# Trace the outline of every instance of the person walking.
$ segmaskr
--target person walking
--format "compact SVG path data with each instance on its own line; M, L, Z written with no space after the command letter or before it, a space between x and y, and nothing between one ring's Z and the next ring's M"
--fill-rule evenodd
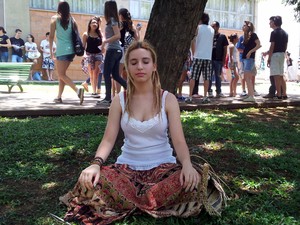
M102 43L102 39L103 37L101 32L100 29L101 22L100 17L94 17L89 21L87 30L83 35L83 45L85 48L87 60L88 68L92 90L92 97L96 98L100 97L97 93L97 89L100 70L100 65L102 64L103 60L102 47L103 49Z
M222 71L223 67L227 68L226 61L227 51L227 47L229 44L227 39L225 35L220 33L219 31L220 25L218 21L214 21L211 25L214 30L213 48L212 51L212 79L211 78L209 82L208 93L209 97L213 97L212 84L212 82L213 76L215 80L216 92L216 98L225 97L221 90L222 78Z
M213 44L214 30L209 24L208 26L209 20L209 15L205 11L202 15L200 22L197 28L195 36L192 41L191 48L192 49L193 61L191 71L191 78L189 82L189 96L185 100L186 103L192 103L193 90L195 86L195 80L199 80L201 73L203 74L204 86L204 96L202 102L204 104L211 102L207 96L209 85L209 81L211 80L212 64L212 60L211 62Z
M128 76L128 89L119 93L112 101L105 133L101 142L90 165L81 172L78 181L73 190L61 197L60 201L68 206L68 211L64 218L65 221L75 221L81 224L109 224L133 214L144 212L156 218L175 216L184 218L197 215L205 208L210 215L220 215L226 203L226 195L216 175L211 172L208 165L193 162L185 139L180 118L179 106L176 98L173 94L161 89L160 80L157 70L157 56L151 45L145 42L135 42L130 45L125 56L125 66ZM121 154L113 165L103 165L111 153L120 128L124 131L125 138ZM168 132L172 138L174 149L170 146ZM176 151L177 159L172 155L174 150Z
M72 40L72 22L76 27L77 25L76 21L72 17L70 13L70 8L69 4L65 1L60 1L58 5L57 14L51 18L50 33L49 39L50 47L50 55L52 59L55 59L53 50L53 46L54 36L56 32L57 43L56 58L56 66L58 75L59 83L59 88L57 98L53 99L55 103L62 103L62 96L65 86L66 85L70 86L77 94L80 100L80 106L83 102L84 98L84 88L77 88L71 79L67 76L66 72L71 63L75 57L75 53Z
M22 33L22 30L18 29L16 29L15 32L15 36L10 38L10 40L12 48L12 59L11 57L12 62L23 62L23 51L25 47L25 45L24 41L21 37Z
M111 74L113 79L121 85L125 89L127 88L127 84L125 80L120 76L119 71L120 61L122 57L122 49L119 41L121 36L120 32L119 15L118 17L117 3L114 1L106 1L104 7L104 14L106 22L105 33L105 39L102 43L106 45L106 50L104 64L104 75L106 92L104 100L97 101L96 105L100 105L109 106L111 102L111 91L112 87Z

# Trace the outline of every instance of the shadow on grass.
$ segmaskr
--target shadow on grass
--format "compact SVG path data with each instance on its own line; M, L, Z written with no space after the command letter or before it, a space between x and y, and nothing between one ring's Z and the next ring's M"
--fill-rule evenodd
M199 224L199 221L206 224L296 224L300 221L298 204L300 200L300 158L299 154L300 146L299 134L300 108L288 109L258 109L227 111L210 111L182 112L182 119L186 138L192 153L198 154L209 162L220 176L227 184L236 197L228 202L228 206L224 211L222 217L210 217L204 212L195 218L181 219L172 217L156 220L147 215L131 217L116 224ZM65 193L73 187L82 169L88 165L94 154L103 134L106 124L106 117L89 115L72 117L68 116L52 118L19 119L0 119L0 161L1 165L0 172L0 224L31 224L53 224L47 213L51 212L60 216L64 215L66 208L58 203L58 197ZM119 153L119 147L122 139L120 135L116 148L112 152L108 163L114 162Z

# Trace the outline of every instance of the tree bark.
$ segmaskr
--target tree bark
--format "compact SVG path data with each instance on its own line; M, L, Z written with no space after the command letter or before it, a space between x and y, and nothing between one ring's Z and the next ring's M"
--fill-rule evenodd
M169 92L176 93L177 82L179 78L190 47L191 41L195 34L196 29L206 5L207 0L156 0L153 6L145 35L145 39L149 41L155 48L158 58L158 70L160 77L162 88L169 91Z

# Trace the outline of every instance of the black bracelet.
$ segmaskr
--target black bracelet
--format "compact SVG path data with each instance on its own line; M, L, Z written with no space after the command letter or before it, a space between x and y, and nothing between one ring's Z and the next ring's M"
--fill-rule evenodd
M96 157L92 160L91 165L94 164L99 165L100 169L104 163L104 161L102 157Z

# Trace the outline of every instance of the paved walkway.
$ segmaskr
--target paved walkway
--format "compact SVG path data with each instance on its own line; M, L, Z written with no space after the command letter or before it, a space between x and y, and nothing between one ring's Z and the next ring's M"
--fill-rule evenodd
M85 99L83 105L79 105L79 99L73 90L66 86L63 96L63 104L56 104L52 101L56 96L58 88L57 82L53 82L51 85L46 81L41 83L32 83L22 85L24 89L23 93L19 92L17 85L12 89L12 93L8 93L6 85L0 85L0 116L13 117L40 116L53 116L66 115L89 114L108 114L108 107L100 107L95 104L98 99L92 98L90 93L85 93ZM268 107L275 107L279 106L283 107L294 106L300 106L300 83L290 82L287 83L288 96L288 100L278 101L261 98L266 94L269 87L269 80L257 80L256 89L261 95L261 96L256 97L256 103L243 103L240 97L213 98L210 104L201 105L201 99L196 99L194 104L187 104L183 102L180 102L181 110L210 109L233 109L255 107L265 108ZM222 90L225 95L229 95L229 87L228 83L222 83ZM189 89L186 83L183 89L183 93L187 94ZM199 84L199 94L203 94L203 84ZM241 89L240 84L237 89L239 92ZM102 85L102 92L106 89Z

